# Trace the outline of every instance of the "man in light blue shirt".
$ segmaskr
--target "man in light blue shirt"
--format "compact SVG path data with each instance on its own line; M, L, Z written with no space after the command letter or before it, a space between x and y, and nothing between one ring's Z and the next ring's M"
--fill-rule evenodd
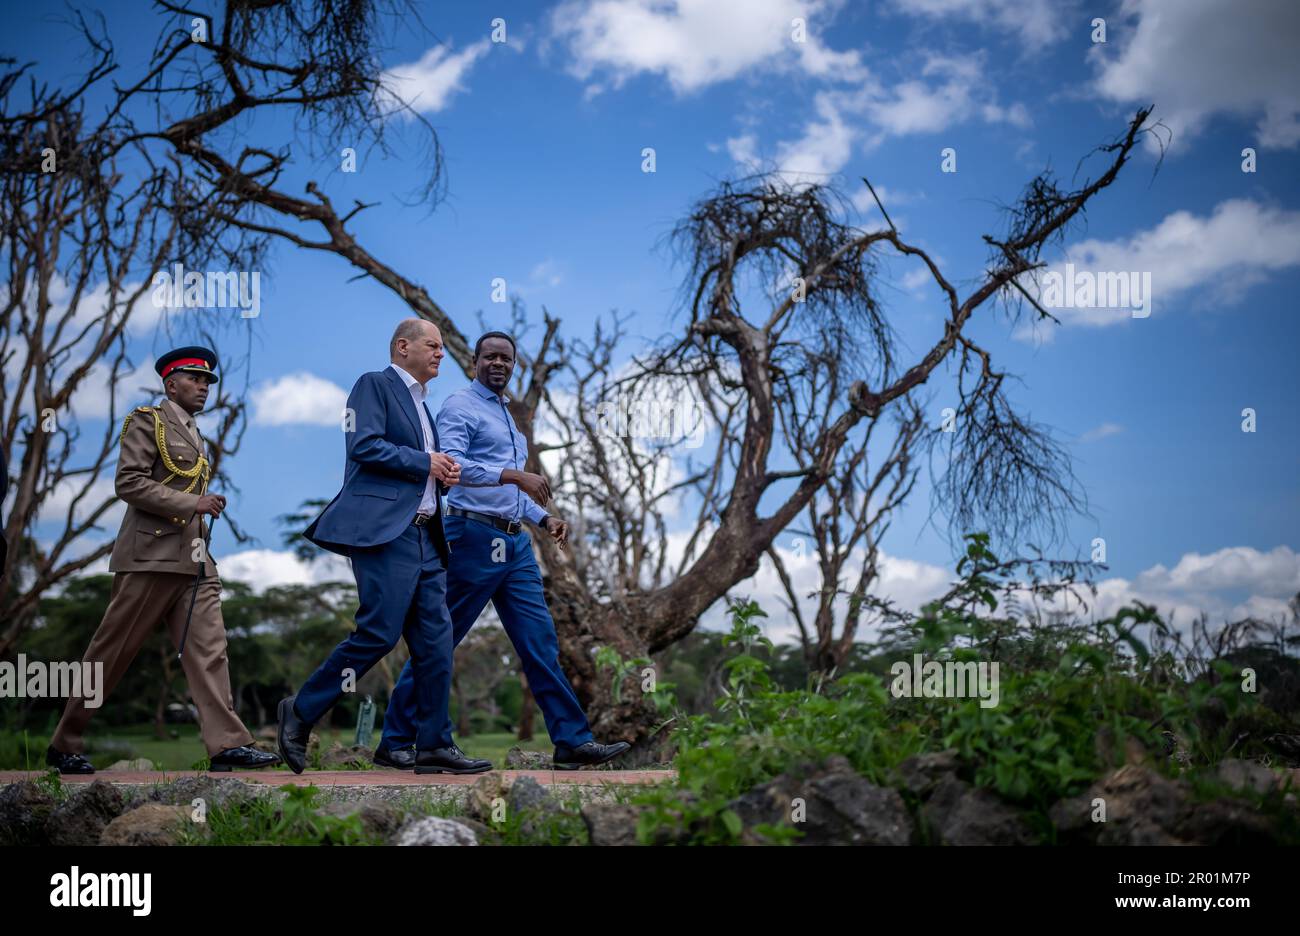
M460 466L459 483L448 493L445 530L452 551L447 573L447 605L453 623L453 639L458 645L491 600L515 649L555 747L554 766L563 770L604 763L629 749L628 743L600 744L593 739L587 718L559 664L556 630L544 598L541 575L523 521L543 529L563 548L567 542L568 524L545 510L552 494L542 475L526 471L527 442L508 410L505 392L514 369L515 341L503 332L488 332L475 345L475 381L448 397L436 417L436 427L442 451ZM418 732L412 672L406 665L391 695L384 721L382 741L374 756L376 764L406 769L414 763L413 745ZM452 730L449 717L442 729Z

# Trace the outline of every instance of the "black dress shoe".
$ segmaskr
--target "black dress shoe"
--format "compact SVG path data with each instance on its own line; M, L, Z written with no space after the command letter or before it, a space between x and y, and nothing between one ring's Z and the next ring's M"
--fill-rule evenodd
M275 754L261 751L249 746L240 746L224 750L210 758L210 771L226 772L236 769L254 769L272 766L280 763L280 757Z
M417 752L414 769L416 774L444 773L457 774L472 774L485 772L492 769L492 763L488 760L470 758L457 746L453 744L447 747Z
M277 741L281 756L286 764L297 774L301 774L306 766L306 753L312 725L300 719L294 709L295 696L290 696L280 702L278 709Z
M45 758L46 764L52 767L56 767L61 775L86 774L93 774L95 770L92 764L80 753L67 753L59 751L52 746L48 746Z
M380 747L374 752L373 761L375 765L404 770L412 770L416 765L416 753L414 748L405 748L391 749Z
M632 746L627 742L621 741L610 744L601 744L593 740L574 748L557 745L553 757L553 765L555 769L568 770L578 769L584 766L594 766L605 763L627 751Z

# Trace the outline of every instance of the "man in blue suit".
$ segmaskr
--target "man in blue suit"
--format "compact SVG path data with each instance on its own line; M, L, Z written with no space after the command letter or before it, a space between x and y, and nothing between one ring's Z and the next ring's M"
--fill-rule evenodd
M444 351L438 328L422 319L408 319L399 325L390 342L390 367L362 375L348 398L346 437L347 457L343 489L304 533L313 543L350 558L360 597L355 629L297 691L279 704L278 743L286 763L298 774L304 769L310 729L343 695L404 636L410 653L414 704L420 724L416 739L416 773L478 773L491 769L490 761L470 758L453 743L447 716L452 666L452 628L446 604L448 550L439 500L440 491L458 484L461 469L440 448L436 429L425 402L427 382L436 377Z
M528 456L527 441L509 413L505 394L515 363L515 341L503 332L488 332L475 344L475 381L448 397L436 417L444 451L461 465L461 483L448 496L447 534L453 554L448 569L447 603L453 624L453 641L458 644L491 601L515 649L555 746L553 765L560 770L602 764L629 749L627 741L603 744L593 739L588 720L558 660L558 643L529 536L521 527L524 519L547 533L563 548L569 531L566 522L544 510L550 499L549 487L541 474L523 470ZM385 716L382 742L374 755L377 764L408 769L417 757L412 749L427 726L418 705L418 674L409 663L396 684ZM451 724L444 714L439 734L450 737Z

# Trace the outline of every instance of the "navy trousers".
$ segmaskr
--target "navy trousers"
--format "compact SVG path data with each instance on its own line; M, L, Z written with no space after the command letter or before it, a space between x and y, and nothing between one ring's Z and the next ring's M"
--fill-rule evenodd
M411 659L402 675L409 681L408 699L421 728L410 738L419 750L431 750L452 744L448 713L452 666L452 627L446 604L447 574L427 526L411 526L390 543L368 548L354 548L350 556L360 598L355 631L342 642L300 688L295 704L299 717L314 724L342 697L346 670L351 670L356 681L392 650L400 638L405 637Z
M559 664L556 631L544 598L541 575L527 533L521 532L512 536L481 522L451 515L445 519L446 535L452 550L447 579L447 605L451 619L454 645L463 640L490 600L515 649L532 692L544 717L549 734L554 744L576 747L593 739L585 713ZM382 746L389 749L409 748L427 729L418 705L417 674L412 664L407 663L394 689L384 718ZM440 736L450 737L452 726L445 707L436 726Z

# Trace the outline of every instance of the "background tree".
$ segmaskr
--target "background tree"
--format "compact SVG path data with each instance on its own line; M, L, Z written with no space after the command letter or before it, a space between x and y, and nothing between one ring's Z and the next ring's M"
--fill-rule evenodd
M597 669L594 650L605 646L624 662L643 661L691 633L705 612L756 571L776 539L834 480L844 492L858 432L893 414L903 426L923 384L950 366L954 431L916 440L946 449L934 482L937 508L956 530L987 529L1011 544L1030 532L1053 534L1066 516L1084 506L1065 453L1044 429L1015 411L1002 389L1006 377L967 329L977 312L1002 300L1017 319L1029 294L1021 284L1043 266L1040 256L1123 169L1141 135L1153 131L1144 108L1117 139L1099 148L1099 174L1064 189L1047 172L1033 179L1009 211L1005 232L985 237L992 255L972 289L960 294L927 253L889 228L868 231L849 224L845 201L830 186L790 184L776 175L727 182L696 204L669 238L684 264L680 325L643 356L625 359L618 316L584 340L566 338L546 310L541 336L522 349L512 412L534 449L528 468L550 474L562 508L579 528L572 550L562 554L546 539L537 543L564 664L600 735L633 737L648 751L659 717L651 700L630 694L615 703L610 672ZM185 168L187 202L217 229L333 253L391 290L416 314L439 325L451 357L469 374L472 356L465 334L422 287L367 251L347 226L367 205L359 202L341 214L315 181L300 198L282 188L292 149L247 143L238 135L242 119L265 107L286 109L310 132L344 127L381 147L387 119L402 105L385 90L374 42L383 4L230 0L202 44L174 26L182 8L160 2L168 23L146 78L124 90L156 104L153 125L125 136L121 144L170 147L169 164ZM878 296L880 263L886 256L920 264L941 290L947 315L942 333L916 355L903 359ZM681 438L614 430L602 425L602 404L659 400L689 393L692 435L702 429L703 452L684 448ZM795 416L817 427L797 442L781 435ZM667 506L695 517L682 536L667 523ZM809 348L834 361L833 376L809 368ZM433 136L431 182L422 195L436 198L439 156ZM563 450L545 463L537 456L545 447ZM852 489L870 488L872 475L862 475ZM870 430L884 444L889 432Z

